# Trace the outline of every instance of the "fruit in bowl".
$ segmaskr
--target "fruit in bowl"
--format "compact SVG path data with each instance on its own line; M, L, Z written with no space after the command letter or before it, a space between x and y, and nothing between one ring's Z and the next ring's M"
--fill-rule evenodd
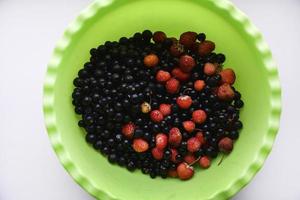
M74 21L66 31L62 39L58 42L48 66L44 89L44 111L48 134L54 149L63 165L73 178L89 193L99 199L140 199L172 200L191 199L228 199L246 185L261 167L269 152L275 138L279 122L280 110L280 87L276 68L268 48L260 34L247 18L228 1L222 0L192 1L140 1L95 1ZM219 166L220 157L213 159L203 157L197 162L202 166L194 168L195 172L193 177L187 181L182 181L172 178L163 179L159 178L151 179L146 176L138 169L131 173L117 165L111 164L85 141L85 131L77 126L80 117L75 115L71 95L74 88L72 82L77 73L90 58L89 50L107 41L114 41L124 36L128 37L146 28L153 30L164 30L167 36L178 36L186 30L192 30L198 33L205 32L210 40L216 43L215 52L223 52L226 56L226 66L230 66L237 76L234 85L242 95L246 106L241 110L240 119L244 125L240 133L240 137L234 144L234 149ZM179 66L170 72L172 82L188 80L187 74L179 71ZM173 54L181 55L182 45L177 44L172 47ZM204 82L199 81L193 85L201 92ZM171 149L171 158L175 160L178 153L176 149ZM194 158L189 155L182 159L189 164ZM196 133L195 137L202 141L205 136ZM149 112L149 105L145 104L144 112ZM168 174L175 177L175 171L171 170ZM206 166L210 166L208 170L203 170ZM237 131L232 133L237 137Z
M91 57L78 72L78 76L73 80L74 88L72 95L76 113L81 115L81 120L77 123L87 131L86 141L108 158L108 161L126 167L130 172L138 168L152 178L159 176L166 178L170 171L175 170L181 180L190 179L194 173L193 165L203 157L210 158L216 157L219 151L229 153L233 148L233 141L238 138L242 123L239 119L240 110L244 103L241 99L241 95L233 86L236 76L232 69L223 67L225 60L224 54L214 52L216 44L206 39L206 34L188 31L181 34L178 41L175 37L169 39L163 31L157 31L153 33L149 30L135 33L132 37L122 37L117 41L108 41L90 50ZM181 45L181 53L173 55L173 45ZM171 157L171 148L179 152L173 161ZM198 134L203 134L200 140Z

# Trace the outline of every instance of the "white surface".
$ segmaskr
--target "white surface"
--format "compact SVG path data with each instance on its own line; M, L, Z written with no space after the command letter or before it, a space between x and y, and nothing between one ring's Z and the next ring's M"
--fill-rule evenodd
M29 0L25 1L19 0L0 0L0 124L0 200L63 200L70 199L74 200L93 199L78 186L65 171L58 161L50 145L44 126L42 111L42 85L47 63L55 43L59 39L66 25L92 0ZM299 76L300 72L299 60L300 44L300 1L296 0L233 0L236 5L245 12L263 33L273 52L275 58L278 62L283 92L283 110L280 130L272 152L263 167L250 184L233 199L238 200L263 200L267 199L278 200L300 200L300 164L298 152L300 144L299 127L299 107L300 97L299 92L300 80Z

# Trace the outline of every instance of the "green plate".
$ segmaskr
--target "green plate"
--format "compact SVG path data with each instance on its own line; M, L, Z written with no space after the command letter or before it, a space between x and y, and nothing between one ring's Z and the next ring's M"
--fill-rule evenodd
M95 1L77 17L75 21L67 28L61 40L59 40L49 63L44 86L44 113L48 133L54 149L63 165L77 183L96 198L103 200L186 200L226 199L232 196L248 183L263 164L270 151L278 129L281 106L280 98L281 94L277 70L268 47L263 40L261 35L245 15L226 0L167 0L163 1L155 0L140 1L132 0L116 0L114 1ZM223 52L227 58L225 66L232 67L236 71L237 77L236 87L242 94L246 105L241 114L241 119L244 125L240 138L236 143L234 151L218 166L218 157L209 170L198 170L193 179L185 182L174 179L151 179L138 171L131 173L125 169L108 163L106 159L86 143L84 139L84 131L77 126L78 116L75 115L71 102L72 82L77 72L89 58L89 49L109 40L116 40L122 36L129 36L136 32L144 29L163 30L170 36L178 36L182 32L189 30L207 33L208 38L216 42L217 46L216 52Z

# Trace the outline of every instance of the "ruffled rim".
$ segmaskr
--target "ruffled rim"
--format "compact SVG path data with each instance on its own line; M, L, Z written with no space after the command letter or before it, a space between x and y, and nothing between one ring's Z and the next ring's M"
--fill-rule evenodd
M44 90L43 105L45 122L50 140L55 151L60 161L64 167L77 183L89 193L99 199L115 200L117 199L100 188L96 188L84 175L80 173L73 161L69 158L62 142L60 136L56 122L54 107L54 92L55 82L59 67L62 60L64 49L68 47L74 36L88 19L93 17L100 9L111 4L113 1L103 0L95 1L84 10L80 14L68 27L65 31L62 38L57 43L52 56L48 65L47 71L44 83ZM242 25L244 29L255 42L256 47L263 58L263 62L268 74L268 80L271 91L271 113L268 130L264 143L260 148L257 157L254 162L250 164L246 173L242 175L226 188L214 194L209 199L217 200L218 199L227 199L233 196L247 184L259 170L270 152L278 130L281 110L281 91L277 68L267 44L265 43L261 34L255 26L250 21L245 14L236 8L232 3L227 0L207 0L213 3L216 7L230 14L235 21Z

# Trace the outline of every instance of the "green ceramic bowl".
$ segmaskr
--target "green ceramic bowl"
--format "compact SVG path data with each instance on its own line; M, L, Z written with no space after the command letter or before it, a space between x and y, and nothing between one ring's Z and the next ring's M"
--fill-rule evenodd
M44 111L47 130L54 149L63 165L77 183L96 198L103 200L186 200L226 199L232 196L248 183L261 167L271 149L279 125L280 109L280 87L276 65L272 59L271 54L261 35L242 12L238 10L229 2L225 0L167 0L163 1L155 0L140 1L132 0L117 0L113 1L95 1L77 17L75 21L67 28L61 40L58 42L48 66L44 88ZM116 40L122 36L129 36L136 32L144 29L163 30L170 36L177 36L181 33L188 30L207 33L209 39L215 41L217 46L216 51L225 53L227 58L225 65L234 69L237 75L236 87L241 91L246 106L242 111L241 116L244 126L239 139L236 143L234 151L218 167L216 162L221 158L216 159L209 170L198 170L193 179L184 182L176 179L151 179L138 171L131 173L125 169L108 163L106 159L86 143L84 139L84 131L77 127L78 116L75 115L71 102L72 82L77 72L89 58L89 49L109 40Z

